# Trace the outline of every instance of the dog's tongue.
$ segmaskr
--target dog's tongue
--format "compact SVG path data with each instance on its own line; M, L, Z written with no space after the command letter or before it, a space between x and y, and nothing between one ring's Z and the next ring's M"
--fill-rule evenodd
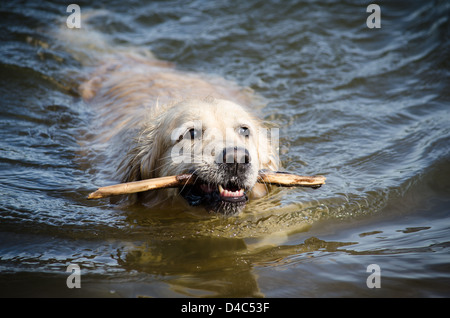
M220 196L223 197L242 197L244 194L244 189L234 190L236 191L225 189L220 185L218 187Z

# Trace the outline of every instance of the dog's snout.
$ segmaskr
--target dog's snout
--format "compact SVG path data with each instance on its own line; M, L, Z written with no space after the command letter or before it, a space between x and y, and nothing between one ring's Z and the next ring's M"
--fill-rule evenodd
M250 155L247 149L240 147L227 147L229 148L224 148L222 162L225 163L241 163L246 164L250 163L251 159Z

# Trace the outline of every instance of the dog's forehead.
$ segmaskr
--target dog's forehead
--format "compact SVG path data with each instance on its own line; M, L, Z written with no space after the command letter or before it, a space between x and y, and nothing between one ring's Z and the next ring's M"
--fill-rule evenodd
M212 100L210 101L190 101L182 106L184 115L181 117L185 120L194 121L201 121L202 125L206 128L210 127L219 128L235 127L237 125L252 121L248 112L245 111L243 107L230 101L222 100Z

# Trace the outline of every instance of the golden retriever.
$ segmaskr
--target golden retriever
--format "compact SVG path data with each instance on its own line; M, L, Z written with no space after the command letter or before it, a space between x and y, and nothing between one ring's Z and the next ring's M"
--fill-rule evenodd
M203 207L210 211L229 215L236 214L243 210L248 200L262 197L268 192L267 186L257 183L258 170L263 169L278 170L277 136L257 118L246 109L245 105L251 105L253 97L251 93L223 79L179 70L170 63L158 60L150 54L142 54L133 49L125 50L109 47L108 50L97 50L88 80L80 84L79 91L84 100L92 106L96 116L92 133L97 135L91 140L96 148L103 147L106 162L116 167L118 181L123 182L188 173L196 174L197 180L195 184L179 189L164 189L127 196L131 203L138 200L151 207L169 203Z

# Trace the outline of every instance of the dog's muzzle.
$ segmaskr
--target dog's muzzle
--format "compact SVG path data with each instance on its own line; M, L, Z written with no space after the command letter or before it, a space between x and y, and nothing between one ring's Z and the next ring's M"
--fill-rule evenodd
M181 195L185 198L190 205L195 206L204 205L207 210L228 215L239 213L244 208L248 198L246 192L248 191L247 180L251 167L251 158L247 149L240 147L229 147L224 149L220 157L216 158L216 161L210 172L200 174L196 171L190 171L197 175L197 181L192 185L184 187L181 191Z

